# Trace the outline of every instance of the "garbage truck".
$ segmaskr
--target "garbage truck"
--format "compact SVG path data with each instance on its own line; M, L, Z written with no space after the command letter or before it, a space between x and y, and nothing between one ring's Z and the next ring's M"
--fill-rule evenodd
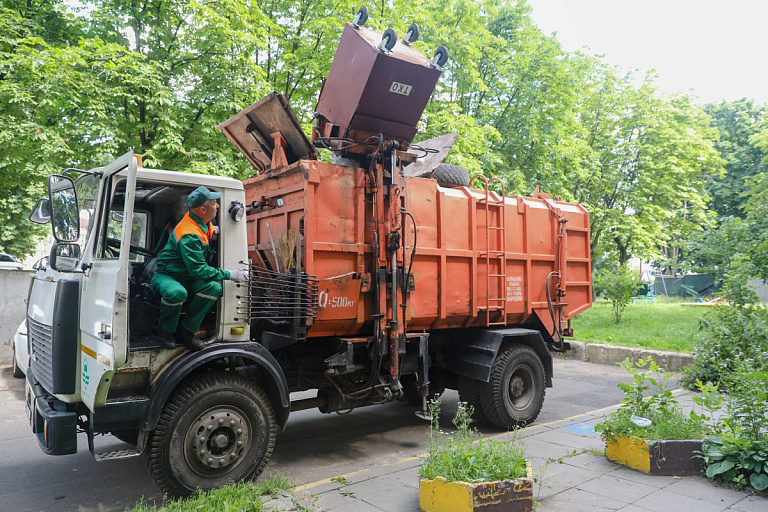
M142 456L149 474L163 492L175 497L260 475L270 459L278 432L286 427L291 412L315 407L326 414L407 399L419 415L428 416L427 401L452 388L475 409L475 419L506 430L535 421L553 379L553 352L567 351L571 319L592 305L589 214L582 206L557 200L538 190L530 197L506 195L503 180L477 175L471 181L466 169L443 162L454 135L414 144L419 120L449 57L442 46L428 59L413 44L419 32L415 24L400 41L391 29L383 34L365 27L363 11L343 31L334 60L319 96L311 135L306 135L284 96L272 93L218 126L255 169L247 180L145 168L140 157L129 152L106 166L88 170L70 168L48 178L48 196L37 201L29 220L51 224L54 241L46 264L37 266L30 283L26 318L31 359L26 379L26 406L31 428L45 454L75 454L79 433L85 436L97 461ZM248 282L223 281L222 293L196 333L205 343L203 351L161 347L160 298L149 282L172 228L188 210L187 195L201 185L222 195L207 263L218 268L248 270ZM103 448L106 433L127 443ZM321 158L318 149L330 150L330 157Z

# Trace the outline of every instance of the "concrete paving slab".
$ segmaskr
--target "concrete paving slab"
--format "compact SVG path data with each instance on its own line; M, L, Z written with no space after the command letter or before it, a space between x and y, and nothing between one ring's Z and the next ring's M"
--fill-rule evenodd
M541 510L563 510L571 512L583 511L602 511L604 510L615 511L625 507L627 503L602 496L586 491L578 489L570 489L541 501Z
M722 512L728 508L721 503L717 503L704 500L698 499L669 491L665 488L656 491L640 499L633 504L637 506L652 512L664 511L685 512Z
M568 490L578 485L600 476L600 473L564 464L555 464L547 467L541 478L541 488L535 495L540 495L542 499Z
M763 512L768 511L768 497L751 496L746 498L745 498L731 506L728 510L732 510L742 512Z
M636 506L637 505L627 505L627 506L619 510L618 512L648 512L647 510Z
M700 477L692 477L679 480L664 488L665 490L686 496L703 500L713 503L720 503L724 509L740 501L744 498L744 494L739 492L716 485Z
M382 512L380 508L375 507L361 500L355 500L354 502L346 504L342 506L332 508L333 512ZM321 508L324 512L331 509ZM402 511L405 512L411 512L409 511Z
M412 487L418 490L419 486L419 476L418 474L419 468L417 467L406 469L392 473L389 477L398 481L404 486Z
M607 473L615 469L616 465L604 457L606 456L597 456L590 453L581 453L581 454L565 459L564 463L584 469L586 469L602 473Z
M617 469L611 470L608 474L615 477L659 488L663 488L679 480L682 477L666 476L652 476L612 463L611 464Z
M370 480L346 487L349 491L354 492L357 497L370 505L386 512L406 512L419 509L418 500L418 489L409 486L404 489L402 481L386 476Z
M601 496L613 499L627 504L631 504L643 497L658 490L654 487L639 483L621 479L607 475L602 475L577 486L579 490L586 491Z
M568 433L560 429L536 434L530 438L542 442L555 444L568 447L574 449L603 448L604 444L600 438L595 436L586 436Z
M340 510L349 505L353 505L361 502L360 498L342 495L340 488L339 490L333 490L318 494L311 494L316 499L315 506L319 509L324 510L331 510L335 511Z
M526 455L544 460L551 459L555 460L559 458L563 458L573 454L573 448L551 443L536 440L535 438L523 440Z

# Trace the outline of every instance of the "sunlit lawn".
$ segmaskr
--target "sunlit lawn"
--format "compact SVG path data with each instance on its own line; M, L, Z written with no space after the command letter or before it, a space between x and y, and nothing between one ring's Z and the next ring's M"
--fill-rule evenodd
M684 307L677 303L667 304L663 297L657 299L657 303L643 303L629 304L623 312L620 323L616 324L612 308L608 302L598 301L593 307L572 320L574 335L573 339L578 341L629 346L636 346L659 350L686 352L690 352L695 344L696 336L701 332L699 320L710 308L696 307Z

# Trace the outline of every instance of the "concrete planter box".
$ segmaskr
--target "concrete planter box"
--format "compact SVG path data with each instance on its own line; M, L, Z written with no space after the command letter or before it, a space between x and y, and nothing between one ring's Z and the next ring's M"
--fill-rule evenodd
M430 480L423 479L420 481L419 494L420 507L423 512L470 512L474 511L487 512L531 512L533 508L533 477L530 463L526 462L526 476L513 480L475 483L457 482L449 482L441 477Z
M620 463L636 470L652 475L696 475L701 473L703 460L695 456L702 448L702 440L647 440L636 437L619 437L613 440L606 441L606 455L609 460Z

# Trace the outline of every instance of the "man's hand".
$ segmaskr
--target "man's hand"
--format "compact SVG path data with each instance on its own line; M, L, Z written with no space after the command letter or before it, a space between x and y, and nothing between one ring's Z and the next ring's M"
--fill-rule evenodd
M249 280L249 275L247 271L239 270L230 270L230 279L235 282L240 283L245 282Z

